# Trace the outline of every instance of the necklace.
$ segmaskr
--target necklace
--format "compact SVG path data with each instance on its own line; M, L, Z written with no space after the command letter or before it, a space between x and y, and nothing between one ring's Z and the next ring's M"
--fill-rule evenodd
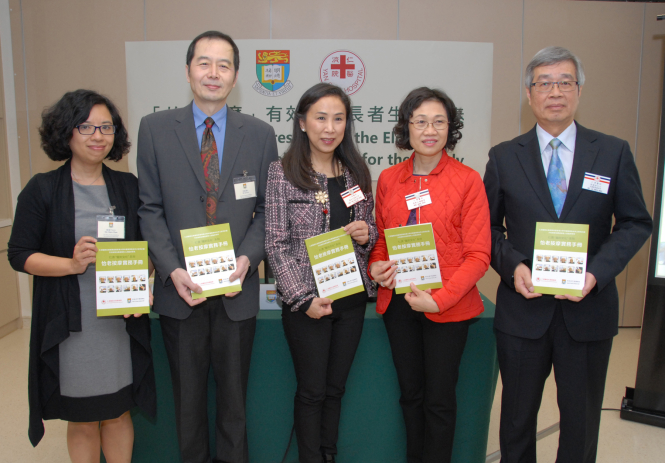
M84 185L76 176L72 169L71 174L73 179L78 183L85 186L90 186L92 185L102 176L103 172L100 172L99 176L89 184L88 185Z

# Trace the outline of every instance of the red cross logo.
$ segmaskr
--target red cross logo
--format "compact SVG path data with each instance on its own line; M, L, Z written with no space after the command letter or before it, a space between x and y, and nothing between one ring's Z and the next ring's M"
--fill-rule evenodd
M341 70L340 77L343 79L345 79L347 75L347 70L351 70L355 69L355 64L349 63L347 63L346 59L346 55L341 55L340 57L340 61L342 61L338 64L331 64L331 69L336 70Z
M363 85L366 78L366 70L365 65L360 57L352 51L346 50L339 50L333 52L326 56L321 64L320 71L320 78L321 82L327 82L341 87L347 95L351 95L357 92Z

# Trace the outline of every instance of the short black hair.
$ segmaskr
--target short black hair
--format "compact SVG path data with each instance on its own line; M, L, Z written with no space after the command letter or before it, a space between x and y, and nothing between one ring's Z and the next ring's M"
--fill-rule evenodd
M225 41L231 45L234 55L234 71L237 73L239 69L240 58L239 57L239 49L233 40L230 36L219 31L206 31L193 39L188 48L186 58L186 63L189 68L193 59L196 45L201 39L216 39Z
M409 134L409 120L412 116L414 111L425 101L437 101L441 102L446 111L449 123L448 134L445 147L446 150L453 150L458 142L463 137L460 131L463 127L463 117L462 110L457 108L451 98L442 90L425 87L421 87L415 89L409 93L399 107L398 117L398 121L393 130L395 137L395 143L398 148L406 150L413 149L410 143Z
M92 90L79 89L65 94L59 101L42 113L42 122L39 132L41 140L41 146L49 158L55 161L63 161L72 158L72 152L69 144L76 126L87 120L93 107L100 104L105 105L110 112L115 130L114 143L106 158L118 162L124 155L128 153L131 146L127 131L117 108L108 98Z

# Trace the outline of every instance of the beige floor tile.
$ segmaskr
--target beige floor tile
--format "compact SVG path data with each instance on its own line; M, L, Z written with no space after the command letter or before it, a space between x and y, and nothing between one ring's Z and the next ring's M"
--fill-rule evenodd
M653 463L665 461L665 429L624 420L619 417L619 411L602 411L601 426L597 458L597 462L608 463Z
M45 422L46 429L45 436L37 447L33 448L28 439L28 399L27 388L29 328L18 330L0 339L0 407L2 419L0 419L0 463L66 463L70 461L66 445L66 423L58 420Z

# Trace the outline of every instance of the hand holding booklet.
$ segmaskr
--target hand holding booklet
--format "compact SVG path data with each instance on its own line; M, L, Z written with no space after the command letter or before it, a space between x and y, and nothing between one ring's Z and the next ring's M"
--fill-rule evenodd
M96 296L97 316L106 316L150 313L148 278L148 243L144 241L129 241L101 242L97 241L96 245L98 249L96 257Z
M532 273L532 280L535 292L540 294L583 296L582 291L585 283L587 259L587 252L589 225L537 222L536 227Z
M428 223L388 229L384 230L387 247L390 261L395 259L397 268L395 278L396 283L395 290L396 294L411 293L410 284L415 283L416 287L422 290L439 288L443 287L432 225Z
M204 291L200 294L192 291L192 298L195 299L241 291L242 287L239 280L230 281L229 278L237 268L237 266L229 224L220 224L203 227L181 230L181 235L186 263L186 268L193 282L199 285Z
M346 296L364 291L364 287L360 271L364 271L358 265L351 237L342 229L338 229L305 240L319 296L325 298L336 300Z

